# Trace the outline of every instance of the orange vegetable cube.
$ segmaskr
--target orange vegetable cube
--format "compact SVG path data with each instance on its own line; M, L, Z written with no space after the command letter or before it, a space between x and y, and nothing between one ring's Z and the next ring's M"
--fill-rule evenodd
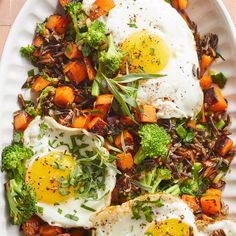
M217 196L221 198L222 192L222 191L218 189L211 188L207 190L205 194L207 196L211 195L212 196Z
M59 0L60 5L63 7L65 7L65 5L66 5L71 1L69 0Z
M62 16L58 15L51 15L48 19L46 24L46 28L52 31L55 31L60 34L64 34L67 28L68 24L67 20Z
M83 59L87 70L88 77L90 81L94 80L96 73L96 72L93 66L91 61L88 57L84 57Z
M88 125L91 119L90 116L86 116L82 115L81 116L75 117L73 120L72 127L75 128L87 129L88 127Z
M123 170L128 170L132 169L134 165L134 161L131 153L127 152L125 153L123 153L117 154L117 161L116 159L117 166L120 170L125 171Z
M46 224L47 225L42 225L40 228L39 232L40 236L57 236L57 235L62 233L62 229L59 227L55 226L51 226Z
M188 0L178 0L178 5L180 10L183 10L187 8L188 4Z
M203 54L201 59L200 66L200 75L203 76L206 71L212 63L214 59L214 58L208 55L204 54Z
M156 112L156 108L154 106L148 105L144 105L140 106L141 111L139 112L138 113L138 118L141 122L148 123L156 123L157 121Z
M74 83L78 84L87 78L87 72L86 67L83 61L82 60L79 60L71 62L64 67L64 73L70 80L76 82Z
M187 205L188 205L193 212L193 213L197 212L200 208L199 204L198 203L197 198L195 196L187 195L182 195L182 197L181 197L183 201L185 201Z
M130 133L129 131L125 130L123 132L124 143L126 147L128 150L132 150L134 145L134 141L133 137ZM122 148L121 137L122 135L120 134L116 136L115 139L115 146L120 149Z
M42 77L40 76L38 76L35 81L34 81L32 85L32 89L36 92L39 92L45 88L51 83Z
M64 54L65 54L65 56L69 59L77 59L82 58L82 54L78 49L78 48L76 44L72 42L68 42L70 43L67 43Z
M233 145L233 140L231 139L227 136L223 136L219 138L216 142L215 146L215 150L223 157L232 149Z
M42 55L41 56L39 62L39 63L44 64L50 64L54 62L54 60L50 52L48 52Z
M103 119L99 117L96 117L92 119L88 125L89 130L94 133L96 133L100 135L104 135L106 133L107 129L107 124Z
M112 0L95 0L95 1L92 6L89 17L90 17L91 20L94 20L106 14L112 9L115 7L115 2Z
M200 202L203 213L207 215L212 215L219 214L221 209L221 201L219 196L215 196L209 195L208 196L204 196L200 198Z
M207 76L203 76L200 80L200 85L202 89L207 89L211 87L213 83L212 77L209 75L205 75Z
M32 45L39 48L40 47L43 45L44 39L41 35L36 35L33 40Z
M75 97L73 89L67 86L61 86L57 88L55 93L54 100L53 100L56 105L61 107L65 107L70 104L72 104L75 98Z
M100 95L96 98L96 102L94 104L94 109L100 111L95 115L100 117L103 118L108 114L108 113L111 107L112 102L114 97L112 94L102 94L104 95Z
M26 112L23 111L14 116L14 129L17 131L24 131L27 127L31 120Z

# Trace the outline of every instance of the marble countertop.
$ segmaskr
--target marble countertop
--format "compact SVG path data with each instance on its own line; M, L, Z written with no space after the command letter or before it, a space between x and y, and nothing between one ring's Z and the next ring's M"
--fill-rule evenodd
M26 0L0 0L0 17L1 15L0 22L0 36L1 34L0 41L0 55L1 55L4 45L12 23L13 23L16 16ZM236 0L223 0L227 8L230 13L233 20L236 26Z

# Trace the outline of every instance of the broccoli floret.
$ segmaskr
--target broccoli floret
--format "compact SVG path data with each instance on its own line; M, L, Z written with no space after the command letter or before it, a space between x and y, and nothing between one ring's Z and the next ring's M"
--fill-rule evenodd
M164 128L157 126L159 125L153 124L146 124L141 127L138 133L141 138L141 146L139 150L136 154L134 158L134 160L135 164L139 164L146 158L153 158L160 157L164 158L167 156L168 152L168 145L170 142L170 137Z
M176 184L172 186L165 190L164 192L170 194L174 196L178 196L177 197L179 196L181 192L180 189L179 184Z
M105 26L103 22L97 20L92 22L88 29L88 32L82 34L82 36L84 43L91 47L96 49L104 42L105 38Z
M34 48L36 47L32 45L28 45L24 47L21 47L20 49L20 53L22 57L30 58L34 57L32 55L36 48Z
M12 219L14 224L19 225L23 223L31 217L36 211L36 197L31 185L24 184L20 182L21 183L17 183L16 180L13 179L11 180L5 184L6 195L9 207L10 215Z
M24 179L25 169L25 161L32 157L33 153L33 152L30 148L25 147L21 144L14 144L4 148L2 154L2 171L6 171L9 179L14 179L19 180Z
M117 49L115 46L112 35L110 34L108 37L108 51L105 51L101 52L101 54L99 58L99 63L101 71L108 77L110 78L114 77L117 73L120 67L123 54L117 50Z
M164 180L170 180L172 177L171 171L169 169L165 168L158 168L158 170L155 166L151 171L146 172L146 171L143 172L143 176L140 182L145 186L149 188L150 188L149 193L154 193L158 191L159 184Z

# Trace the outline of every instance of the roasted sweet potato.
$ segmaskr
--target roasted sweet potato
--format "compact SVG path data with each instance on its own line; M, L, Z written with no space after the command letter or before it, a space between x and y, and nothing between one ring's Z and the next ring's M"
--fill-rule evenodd
M43 45L44 41L44 40L43 36L42 36L38 34L36 35L35 36L33 40L32 45L38 48L39 48Z
M111 107L112 102L114 97L112 94L102 94L104 95L99 95L96 99L96 100L94 104L94 110L97 111L96 114L96 116L103 118L108 114Z
M92 119L88 125L89 130L94 133L96 133L100 135L104 135L107 131L107 124L103 119L99 117L96 117Z
M215 87L211 87L213 88L206 89L204 95L205 93L204 99L207 104L210 111L217 112L224 112L227 108L227 103L222 94L219 88Z
M62 16L58 15L51 15L48 19L46 24L46 28L52 31L54 31L60 34L64 34L67 28L68 24L67 20Z
M49 52L46 53L40 56L39 61L40 64L49 64L54 63L54 60L52 54Z
M78 50L78 48L76 44L72 42L68 42L65 48L65 53L64 51L65 56L69 59L81 59L82 57L82 55L81 51Z
M188 0L178 0L178 6L180 10L183 10L187 8L188 4Z
M203 76L200 80L200 85L202 89L207 89L211 87L213 83L212 77L209 75L205 75L207 76Z
M144 123L156 123L157 121L156 112L156 108L154 106L148 105L143 105L141 106L140 107L140 111L138 111L136 112L136 116L137 120L139 120Z
M129 150L133 150L134 145L134 141L133 137L129 131L125 130L123 132L124 143L126 147L126 151ZM117 148L122 149L122 143L121 141L122 133L118 135L115 138L115 144Z
M187 127L192 129L196 129L196 124L197 124L196 120L191 120L187 123Z
M74 117L72 124L72 127L75 128L80 128L87 129L88 127L88 125L91 120L91 116L89 114L88 116L84 115L79 115L81 116Z
M37 216L35 215L30 218L30 219L23 223L21 227L23 232L25 236L34 236L39 233L40 226L41 222L41 219Z
M215 150L223 157L232 149L233 145L233 140L231 139L227 136L221 136L217 141L215 145Z
M63 7L65 7L65 5L66 5L70 2L72 1L70 0L59 0L60 5Z
M120 170L125 171L123 170L128 170L132 169L134 165L134 161L131 153L127 152L123 153L117 154L117 161L116 159L117 166Z
M35 80L32 85L32 89L36 92L39 92L45 88L50 84L50 82L42 77L43 76L38 76Z
M74 92L72 88L68 86L61 86L56 89L56 90L53 102L58 106L62 107L66 107L67 105L72 104L75 98Z
M78 60L71 62L64 67L64 74L72 81L73 81L77 84L78 84L87 78L87 72L86 67L83 60Z
M221 209L221 200L219 196L213 195L208 195L201 197L200 200L202 211L204 214L208 215L212 215L219 214Z
M94 20L106 14L112 9L115 7L115 4L113 0L95 0L95 1L92 6L89 17L90 17L91 20Z
M43 225L40 228L39 232L40 236L57 236L57 235L62 233L62 229L59 227L55 226L51 226L47 224Z
M214 59L214 58L208 55L204 54L203 54L201 58L200 67L200 76L202 77L207 70L210 66L212 63Z
M17 131L24 131L27 127L29 124L31 120L31 119L27 113L23 111L20 112L14 116L14 129Z
M132 117L126 116L122 116L120 119L121 124L125 126L130 126L134 125L134 123L131 118Z
M210 196L208 195L213 196L217 196L221 198L222 194L222 191L218 189L211 188L207 190L205 194L206 196Z
M88 77L90 81L94 80L96 73L96 72L91 61L88 57L84 57L83 59L87 70Z
M186 203L190 208L193 212L194 213L195 213L200 210L200 206L196 197L195 196L187 195L182 195L182 197L181 197L183 201L187 202Z

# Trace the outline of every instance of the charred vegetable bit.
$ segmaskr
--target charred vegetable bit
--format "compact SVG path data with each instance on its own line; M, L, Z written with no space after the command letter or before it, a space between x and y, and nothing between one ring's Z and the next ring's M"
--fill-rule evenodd
M228 79L224 74L220 72L220 73L212 75L212 79L215 84L216 84L222 89L224 88L226 84Z
M138 133L141 138L141 143L140 141L141 146L134 158L134 159L135 164L141 164L144 159L147 158L155 158L162 157L163 159L167 157L168 151L168 145L170 142L170 137L165 130L165 129L154 124L146 124L141 127Z
M20 182L18 182L14 179L11 179L10 181L5 184L6 194L7 200L9 205L10 215L13 219L13 223L17 225L20 225L30 218L33 214L35 214L37 210L36 205L36 197L34 192L31 186Z

